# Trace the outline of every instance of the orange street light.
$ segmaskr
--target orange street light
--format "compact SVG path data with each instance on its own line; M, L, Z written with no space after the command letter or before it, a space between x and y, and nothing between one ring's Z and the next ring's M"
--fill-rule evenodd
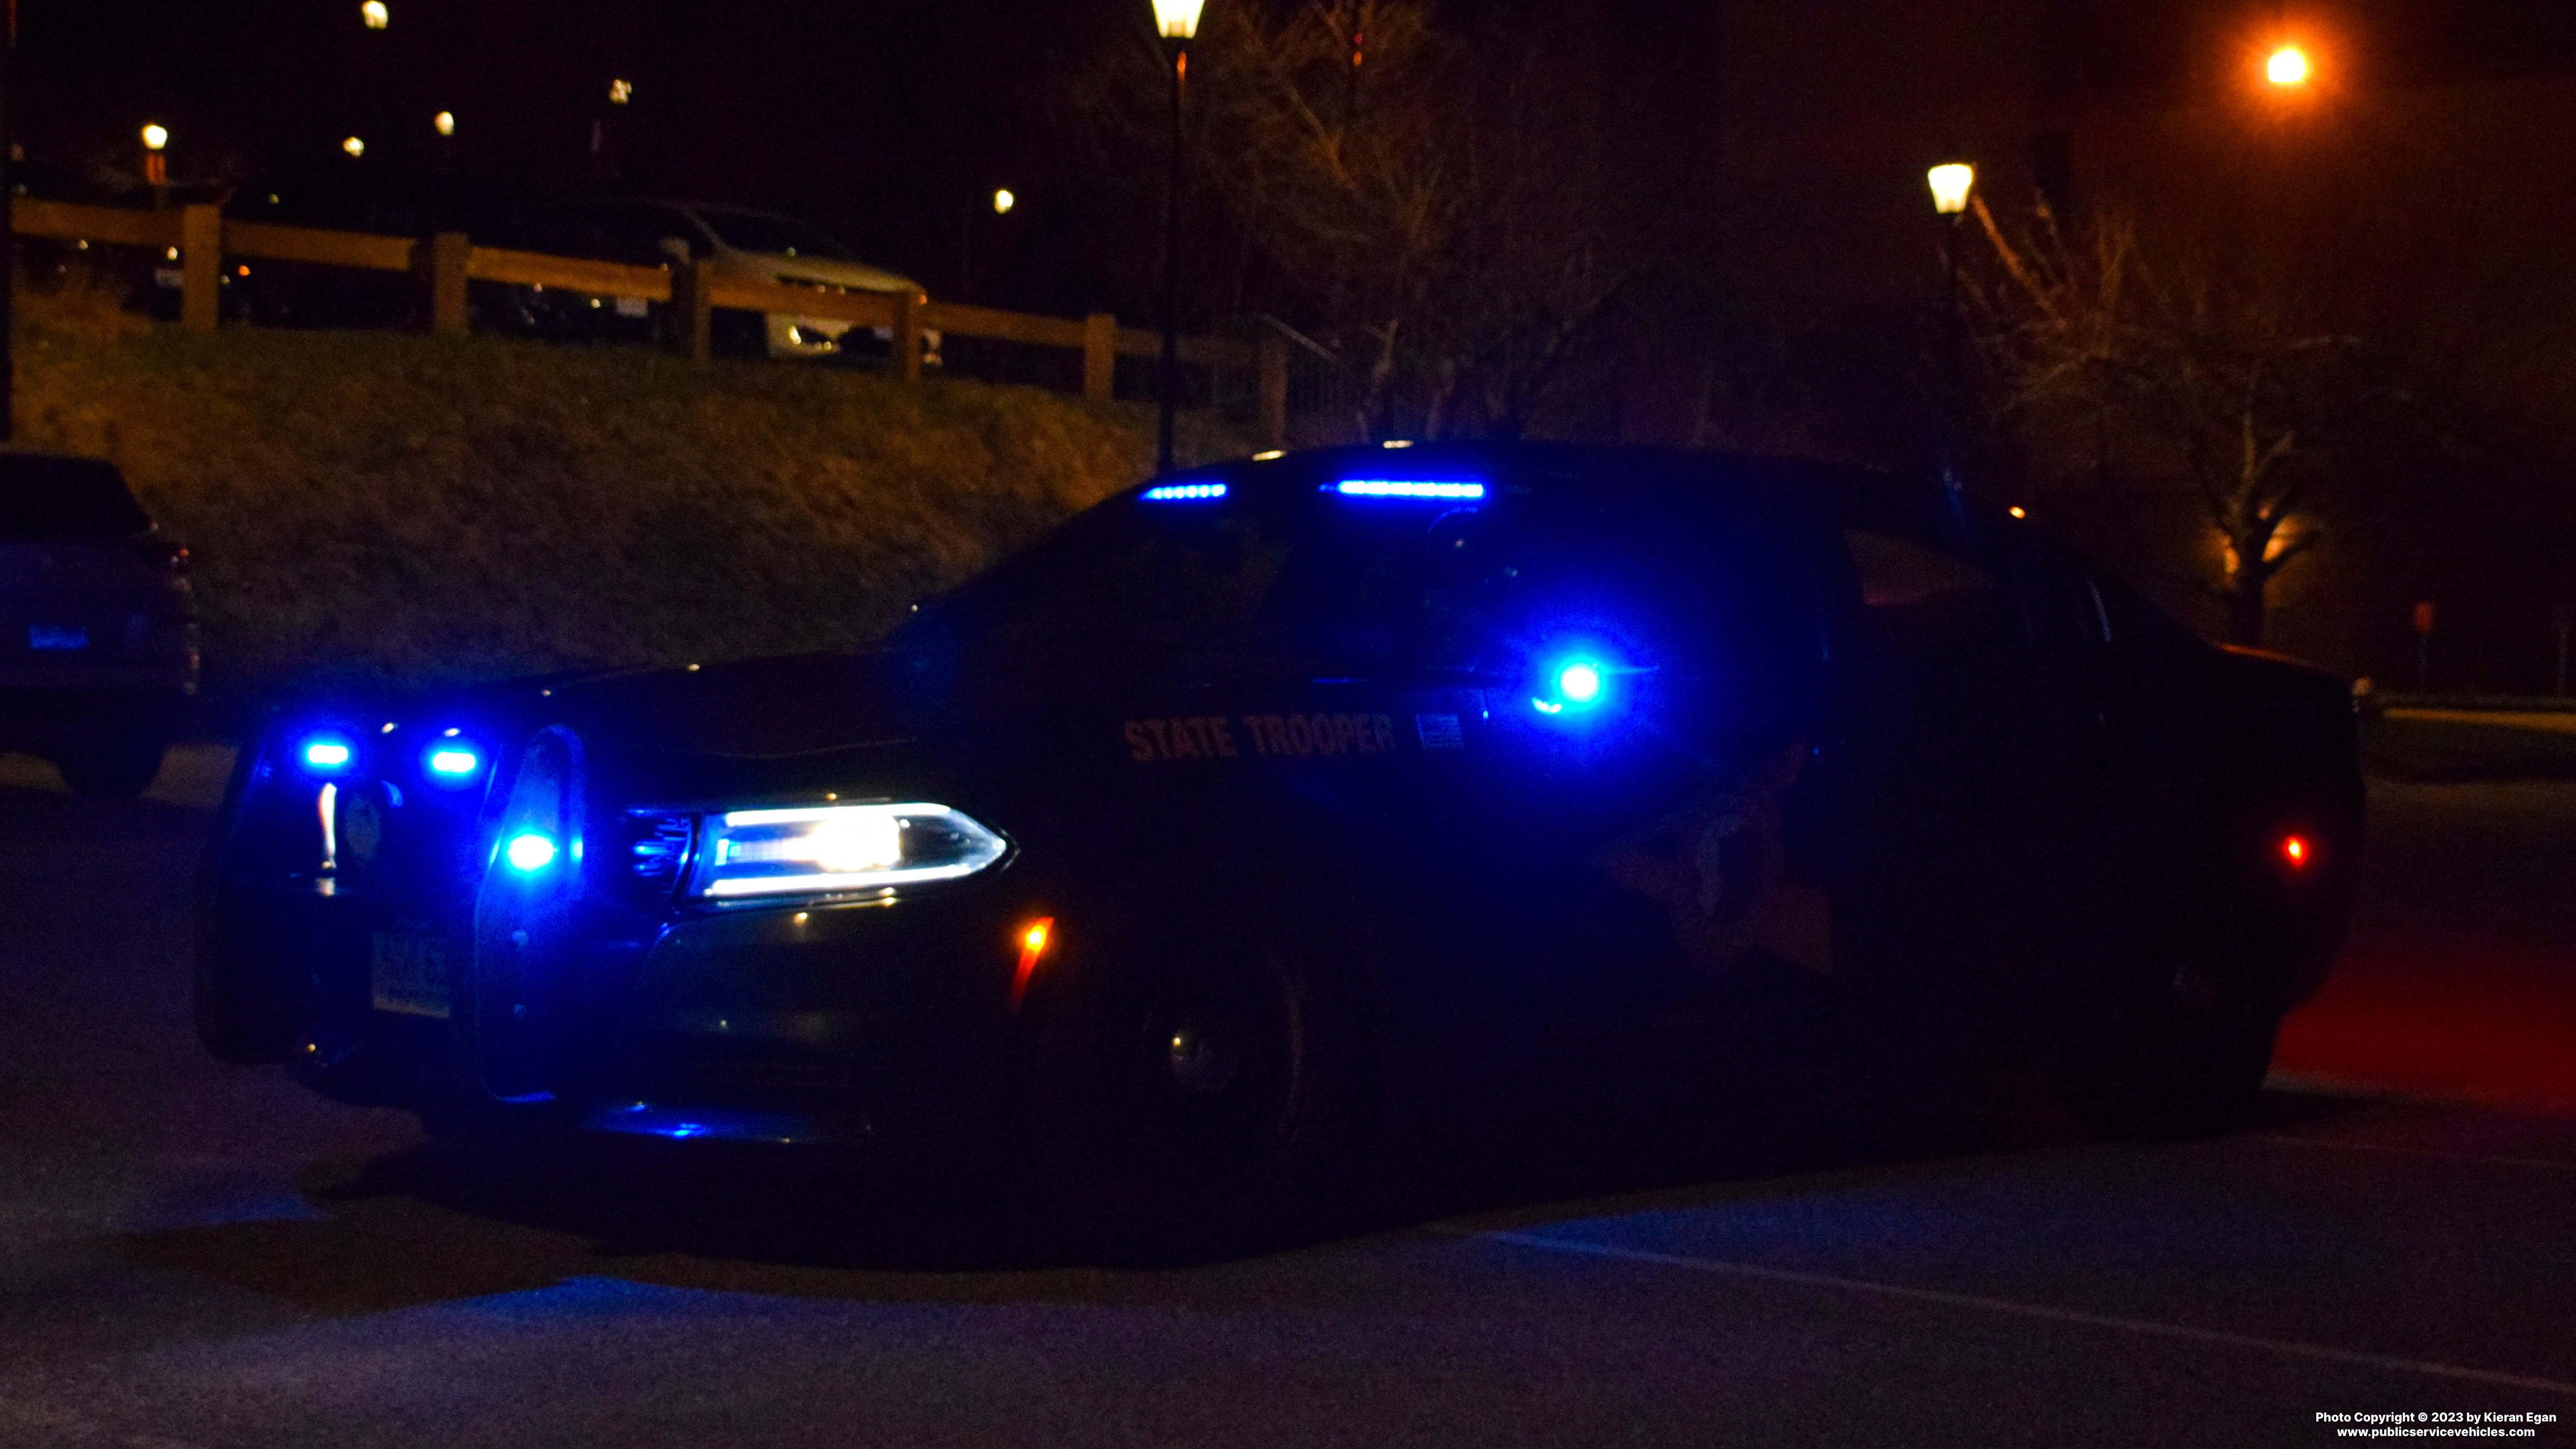
M1933 195L1936 212L1943 216L1957 216L1965 211L1974 183L1974 167L1961 161L1932 166L1927 174L1927 180Z
M363 22L366 28L373 30L385 30L389 24L389 9L383 0L364 0L360 7Z
M456 129L456 120L452 112L442 111L437 113L433 119L433 128L438 135L444 137L453 137Z
M2265 77L2270 84L2280 87L2297 87L2308 82L2312 74L2312 66L2310 58L2304 49L2296 45L2283 45L2272 52L2266 60Z
M362 158L366 148L362 138L353 135L344 139L341 145L341 149L352 158Z
M154 205L157 210L164 203L164 189L167 183L167 171L165 149L169 139L169 131L155 122L141 127L140 139L144 149L144 173L146 182L153 190Z

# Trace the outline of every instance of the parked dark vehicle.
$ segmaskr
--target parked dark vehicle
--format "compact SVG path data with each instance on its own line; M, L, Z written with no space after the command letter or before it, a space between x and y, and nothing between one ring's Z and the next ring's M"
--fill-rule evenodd
M1707 1083L1765 1027L1764 1004L1801 982L1889 1040L1973 1024L2052 1070L2071 1105L2104 1130L2165 1135L2223 1128L2255 1098L2282 1014L2316 989L2338 949L2359 856L2363 806L2349 691L2323 672L2203 643L2037 530L1940 487L1816 466L1637 450L1449 444L1314 452L1175 474L1105 503L916 616L877 651L525 681L392 712L362 704L285 715L242 758L211 852L197 958L204 1039L233 1061L290 1060L322 1092L419 1109L439 1129L570 1128L682 1138L851 1143L891 1165L998 1165L1028 1176L1059 1229L1168 1240L1241 1242L1307 1219L1365 1151L1512 1103L1547 1105L1625 1079Z
M0 745L53 759L73 791L99 795L138 795L158 773L166 747L184 723L198 680L198 652L184 548L162 538L113 465L101 460L0 449Z
M614 241L570 212L476 179L452 174L383 169L354 161L244 182L224 210L234 220L418 238L452 230L482 246L593 260L620 260ZM261 326L424 327L428 322L426 294L418 278L407 273L259 260L229 268L224 278L229 315ZM467 287L468 324L475 330L556 340L652 341L659 307L642 298L476 280Z

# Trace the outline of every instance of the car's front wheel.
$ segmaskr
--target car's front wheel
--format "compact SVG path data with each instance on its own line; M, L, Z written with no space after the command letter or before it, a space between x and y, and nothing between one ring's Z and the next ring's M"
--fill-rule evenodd
M2211 1135L2242 1125L2256 1103L2272 1059L2282 1015L2259 988L2260 974L2223 956L2206 956L2163 967L2135 971L2092 1006L2066 1044L2054 1073L2060 1097L2084 1125L2108 1136L2174 1140Z
M1051 1228L1085 1251L1187 1254L1255 1245L1323 1223L1347 1180L1367 1101L1372 1051L1353 931L1317 922L1334 913L1313 901L1293 912L1230 893L1167 882L1135 892L1127 909L1063 925L1062 950L1027 1003L1023 1083L1035 1192Z

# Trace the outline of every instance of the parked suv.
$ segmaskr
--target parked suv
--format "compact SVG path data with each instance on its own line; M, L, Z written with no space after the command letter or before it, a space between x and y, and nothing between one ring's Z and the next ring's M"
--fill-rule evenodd
M848 246L809 223L783 215L737 207L645 198L602 198L572 203L571 213L618 240L621 260L640 265L684 265L698 258L711 258L719 276L841 294L856 292L926 295L917 281L862 262ZM858 338L872 336L879 351L891 345L891 328L865 329L853 338L853 324L843 320L782 314L718 313L719 345L723 350L780 358L817 358L856 353ZM924 363L938 362L939 338L935 331L923 331Z
M0 449L0 745L52 758L75 793L134 796L150 784L198 686L199 655L183 547L163 538L116 468L104 460Z

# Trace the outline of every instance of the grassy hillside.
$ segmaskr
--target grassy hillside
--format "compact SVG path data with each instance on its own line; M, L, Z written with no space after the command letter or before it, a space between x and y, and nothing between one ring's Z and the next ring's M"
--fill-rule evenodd
M19 426L27 444L105 455L121 465L166 530L195 550L211 694L233 703L287 689L362 680L410 688L574 665L714 659L862 641L890 625L910 599L958 580L1042 529L1148 472L1150 449L1138 415L1036 390L939 381L913 387L863 372L742 363L701 368L645 351L363 333L229 331L191 336L75 293L25 300L19 342Z

